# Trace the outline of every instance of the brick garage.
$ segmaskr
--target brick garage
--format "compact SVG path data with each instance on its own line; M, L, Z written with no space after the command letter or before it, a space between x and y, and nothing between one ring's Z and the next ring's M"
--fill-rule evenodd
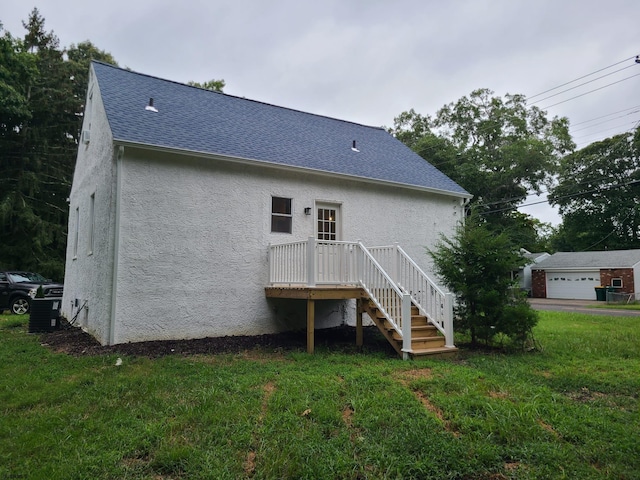
M601 285L606 286L617 286L614 282L615 279L620 279L622 284L617 291L621 293L635 293L634 269L630 268L625 268L623 269L601 269L600 271Z
M640 250L619 250L617 251L587 252L559 252L543 260L532 268L532 297L539 298L596 299L594 286L611 286L618 287L618 291L624 293L635 293L636 276L640 275Z

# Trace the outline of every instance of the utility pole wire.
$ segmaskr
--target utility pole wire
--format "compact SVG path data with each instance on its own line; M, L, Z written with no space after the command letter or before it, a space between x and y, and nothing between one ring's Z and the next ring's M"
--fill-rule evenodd
M557 197L559 199L569 198L590 193L612 190L612 189L640 183L640 180L634 180L621 184L610 185L606 188L598 188L586 191L579 192L565 195ZM506 208L497 209L479 213L485 215L493 213L497 213L505 211L512 210L511 206ZM520 205L516 208L531 206L543 203L549 203L548 199L543 200Z
M591 122L597 120L620 113L635 109L640 108L640 104L635 106L631 107L621 110L604 115L587 120L573 124L572 123L572 127L574 127L582 124ZM636 110L635 112L630 112L629 114L635 113L640 111L640 110Z
M578 132L591 129L597 126L605 124L618 119L623 118L629 115L640 112L640 110L636 110L638 111L627 113L627 114L612 118L611 119L596 123L589 126L581 127L583 128L573 130L574 134ZM631 123L635 123L635 120L631 122ZM625 125L620 125L623 126Z
M529 105L533 105L537 103L541 102L547 99L552 98L567 92L596 81L601 79L632 67L634 67L638 64L634 63L634 64L627 66L609 73L580 84L574 86L543 98L529 103Z
M527 98L531 99L547 93L575 82L582 79L603 71L632 59L639 57L633 55L632 56L608 66L595 71L572 80L552 88L531 96Z
M542 111L552 107L569 101L586 95L594 92L622 82L635 77L640 76L640 73L633 75L620 80L589 91L579 95L570 98L556 103L542 108Z

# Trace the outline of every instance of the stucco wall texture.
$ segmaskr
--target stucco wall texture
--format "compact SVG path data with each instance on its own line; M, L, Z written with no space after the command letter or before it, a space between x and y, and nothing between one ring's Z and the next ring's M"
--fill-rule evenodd
M397 242L427 271L430 267L425 247L434 245L440 233L450 233L460 215L460 202L454 198L401 189L227 162L125 148L125 160L121 169L122 181L115 334L114 343L145 340L270 333L287 329L305 328L305 302L268 301L263 293L268 281L268 244L303 240L315 234L315 215L304 215L304 207L314 208L316 202L339 204L342 216L342 240L363 240L364 245L387 245ZM355 322L355 302L317 302L316 319L319 328ZM271 233L271 196L292 198L293 230L291 234Z
M99 87L90 76L85 115L83 121L83 131L90 131L90 142L79 146L69 204L70 208L65 276L65 286L61 313L69 320L75 319L75 324L81 326L103 343L108 343L112 296L115 211L116 178L113 141L99 93ZM92 194L95 198L93 220L90 211ZM90 240L93 221L93 248ZM77 253L76 248L76 231L77 235Z

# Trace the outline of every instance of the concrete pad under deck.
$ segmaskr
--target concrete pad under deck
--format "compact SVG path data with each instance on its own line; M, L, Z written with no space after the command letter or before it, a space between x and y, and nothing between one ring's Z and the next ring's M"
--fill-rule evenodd
M363 288L354 286L342 285L331 285L310 287L302 285L290 285L285 286L274 286L265 288L265 294L267 298L307 299L307 353L314 353L315 308L315 300L328 300L357 299L358 307L358 319L356 327L356 344L361 347L363 337L361 316L362 312L361 299L367 297L366 293Z

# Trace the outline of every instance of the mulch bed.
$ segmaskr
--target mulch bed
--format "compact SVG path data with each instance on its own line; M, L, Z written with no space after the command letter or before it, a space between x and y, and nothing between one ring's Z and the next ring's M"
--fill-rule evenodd
M306 331L250 336L208 337L199 339L150 341L103 346L94 338L80 328L70 325L63 319L61 329L52 332L41 334L41 344L55 351L75 356L113 354L150 357L160 357L168 355L179 355L184 356L202 354L234 354L257 349L276 352L297 351L306 351ZM355 344L355 328L344 326L329 329L315 330L315 348L338 352L355 353L359 351ZM364 351L386 353L393 357L397 354L375 327L366 327L364 331Z

